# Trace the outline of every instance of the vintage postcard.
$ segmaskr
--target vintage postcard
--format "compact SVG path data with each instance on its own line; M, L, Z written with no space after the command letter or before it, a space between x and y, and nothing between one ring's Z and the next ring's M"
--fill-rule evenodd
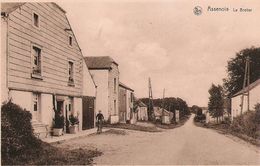
M232 165L260 165L260 2L256 0L126 0L84 0L29 1L1 0L1 165Z

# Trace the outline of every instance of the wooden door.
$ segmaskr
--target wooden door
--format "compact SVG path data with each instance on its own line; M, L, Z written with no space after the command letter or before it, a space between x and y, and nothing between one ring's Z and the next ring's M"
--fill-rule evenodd
M92 128L94 128L95 118L95 108L94 110L95 97L91 97L85 96L84 95L82 104L83 106L83 118L82 129L84 130Z
M126 123L126 113L127 109L126 106L127 108L126 94L126 90L124 89L120 89L119 92L119 121L124 123L125 121Z

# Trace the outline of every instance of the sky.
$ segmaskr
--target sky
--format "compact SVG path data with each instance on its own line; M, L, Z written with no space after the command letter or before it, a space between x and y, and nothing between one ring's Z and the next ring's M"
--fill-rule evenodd
M212 84L222 84L222 79L227 76L226 71L227 61L235 57L236 52L252 46L260 47L260 3L256 0L241 1L237 0L224 1L222 0L196 1L180 0L143 0L137 1L123 0L114 0L98 1L94 0L82 1L77 1L59 1L57 2L65 11L84 56L110 56L119 64L120 76L120 81L134 89L137 97L148 97L148 78L150 77L152 82L153 98L162 98L165 87L165 97L179 97L185 100L189 106L196 105L203 106L207 106L209 96L208 91ZM210 12L206 9L210 7L230 8L228 12ZM196 5L202 7L202 14L198 16L193 13L193 9ZM252 12L233 12L233 8L247 8L252 9Z

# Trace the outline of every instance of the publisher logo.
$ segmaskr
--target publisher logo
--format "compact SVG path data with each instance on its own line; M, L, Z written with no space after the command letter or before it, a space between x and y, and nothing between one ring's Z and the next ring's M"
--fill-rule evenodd
M197 6L195 7L194 7L193 11L195 15L199 16L200 15L202 14L202 7L198 6Z

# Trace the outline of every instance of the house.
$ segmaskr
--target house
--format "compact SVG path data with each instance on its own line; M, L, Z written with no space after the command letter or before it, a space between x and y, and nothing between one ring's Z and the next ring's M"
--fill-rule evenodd
M119 82L119 122L124 123L128 122L128 121L132 120L132 123L135 123L137 120L137 114L133 112L134 95L134 90L130 88L121 82Z
M119 93L119 72L118 65L111 57L107 56L96 56L92 57L86 57L84 58L92 77L95 82L97 86L96 103L96 109L97 111L101 110L105 120L110 122L111 123L118 123L119 121L119 111L118 107Z
M248 111L248 96L246 95L244 95L243 102L243 108L241 108L242 96L243 93L247 92L248 89L249 91L249 110L254 110L255 105L258 103L260 103L260 79L257 80L238 92L234 95L232 96L231 101L231 118L233 121L233 118L244 113Z
M202 110L202 114L205 114L206 115L207 110L208 112L208 107L200 107Z
M52 127L54 114L54 109L60 111L67 120L63 130L68 131L68 119L69 115L79 116L79 130L82 131L82 112L83 108L82 103L82 96L95 96L95 86L84 60L81 50L67 18L66 13L57 3L48 2L46 3L1 3L1 102L11 99L13 102L30 111L32 115L32 121L33 127L48 126L49 130Z
M137 120L142 121L148 121L148 108L141 100L137 100L136 102L137 108Z
M168 116L169 117L169 121L171 121L173 119L174 115L173 113L168 111L168 110L160 108L161 107L154 107L154 111L155 119L157 120L158 119L162 119L163 116Z

